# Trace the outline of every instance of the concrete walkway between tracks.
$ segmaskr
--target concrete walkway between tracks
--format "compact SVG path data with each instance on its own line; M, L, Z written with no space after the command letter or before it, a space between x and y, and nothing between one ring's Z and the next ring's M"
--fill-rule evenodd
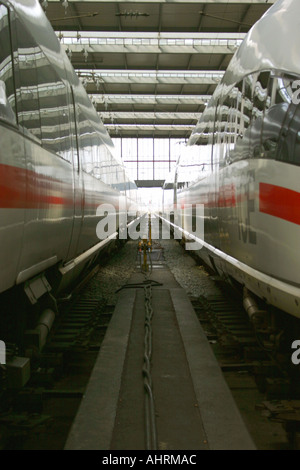
M169 270L164 264L154 268L149 278L163 284L152 288L152 304L154 312L152 321L153 337L153 349L151 365L158 450L175 450L254 449L255 447L242 419L204 333L186 293L178 284ZM144 290L137 287L123 289L120 293L115 310L86 391L66 444L65 449L132 450L145 450L145 398L143 382L144 331L145 309ZM136 272L130 280L130 284L140 284L145 279L142 273Z

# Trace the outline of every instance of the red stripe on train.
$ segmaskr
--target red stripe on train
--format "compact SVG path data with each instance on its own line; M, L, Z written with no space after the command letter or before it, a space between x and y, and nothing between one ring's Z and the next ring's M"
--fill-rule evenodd
M260 212L274 216L296 224L300 225L300 193L286 188L265 183L260 183L259 188L259 208Z
M75 205L83 210L87 209L94 210L100 205L104 203L101 198L101 196L94 191L85 193L85 200L83 201L81 197L81 190L79 190L74 203L73 186L72 179L68 181L61 180L23 168L2 164L0 164L0 208L5 209L46 209L50 206L63 206L71 210ZM118 204L115 204L115 209L118 210Z
M0 208L44 208L50 205L73 205L73 198L68 198L62 196L62 190L65 183L56 179L23 168L0 164Z
M0 209L46 209L50 206L63 206L69 209L74 207L73 185L72 181L64 181L23 168L7 165L0 164ZM103 203L98 194L92 193L85 194L85 201L81 199L81 190L76 197L75 205L83 210L87 209L94 210ZM118 204L115 208L118 209Z

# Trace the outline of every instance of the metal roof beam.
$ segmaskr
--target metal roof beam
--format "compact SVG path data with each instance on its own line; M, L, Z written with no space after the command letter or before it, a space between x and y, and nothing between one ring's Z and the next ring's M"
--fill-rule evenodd
M203 84L218 84L221 80L224 74L224 71L194 71L190 70L166 71L162 70L158 71L144 70L118 70L84 69L75 69L76 73L85 84L94 83L99 88L101 83L124 83L163 84L194 84L198 85Z
M69 54L80 53L84 51L88 53L122 53L126 54L131 53L172 54L177 53L200 54L232 54L237 50L245 36L245 33L220 33L217 35L214 33L142 33L127 33L113 32L95 32L57 31L57 35L65 49Z
M149 120L158 119L162 120L166 119L171 120L197 120L201 117L201 113L186 112L123 112L113 111L109 112L105 111L106 112L100 112L98 113L102 119L111 119L116 120L120 119L124 120L128 119L129 120Z
M174 125L174 124L170 125L166 124L119 124L105 124L105 127L109 132L114 131L152 131L158 130L159 131L191 131L195 129L195 125L178 124Z
M129 95L123 94L90 94L89 96L92 101L94 105L101 104L194 104L198 105L202 104L206 105L210 99L212 95L143 95L133 94Z

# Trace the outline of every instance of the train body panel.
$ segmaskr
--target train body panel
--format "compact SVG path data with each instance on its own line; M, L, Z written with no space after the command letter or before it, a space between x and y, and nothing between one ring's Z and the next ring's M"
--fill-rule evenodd
M127 176L122 163L115 155L113 144L59 42L37 0L0 1L0 173L1 177L0 206L1 221L0 226L0 293L44 273L55 265L57 270L76 259L83 265L79 270L76 262L76 275L90 262L105 245L101 245L96 233L96 228L100 218L96 213L98 206L105 203L113 206L118 214L121 201L126 209L136 189ZM115 224L118 231L118 216Z
M224 76L190 138L187 146L178 163L176 171L174 201L180 214L178 226L193 235L196 219L187 217L186 204L192 205L194 212L197 204L204 204L204 239L198 240L204 245L198 254L221 276L235 280L272 305L295 316L300 318L300 258L299 251L300 229L300 133L300 106L299 102L300 56L296 38L299 33L300 4L295 0L278 0L250 31L234 56Z
M298 258L298 243L300 239L300 229L299 225L283 218L287 215L283 199L282 207L274 206L272 199L278 190L283 195L286 191L298 194L300 173L300 168L288 167L283 163L266 160L239 161L218 174L219 183L217 192L218 198L217 202L213 192L208 190L216 187L211 177L206 181L201 181L185 193L184 191L178 195L178 205L193 204L205 204L205 239L210 244L256 269L260 269L266 274L272 274L278 279L300 285L300 275L293 261ZM273 215L274 210L278 215Z

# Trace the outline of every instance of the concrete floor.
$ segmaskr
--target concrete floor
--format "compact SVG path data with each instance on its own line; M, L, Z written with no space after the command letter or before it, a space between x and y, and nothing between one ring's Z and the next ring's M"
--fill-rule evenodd
M185 291L181 288L168 268L160 262L149 277L163 285L152 289L152 304L154 311L152 324L153 332L153 351L151 364L158 445L158 450L254 449L255 447L242 420L207 340L198 321ZM115 312L102 347L87 389L67 442L66 449L137 450L146 449L143 374L145 301L143 289L131 288L120 292ZM129 284L141 283L146 278L138 271L130 277Z

